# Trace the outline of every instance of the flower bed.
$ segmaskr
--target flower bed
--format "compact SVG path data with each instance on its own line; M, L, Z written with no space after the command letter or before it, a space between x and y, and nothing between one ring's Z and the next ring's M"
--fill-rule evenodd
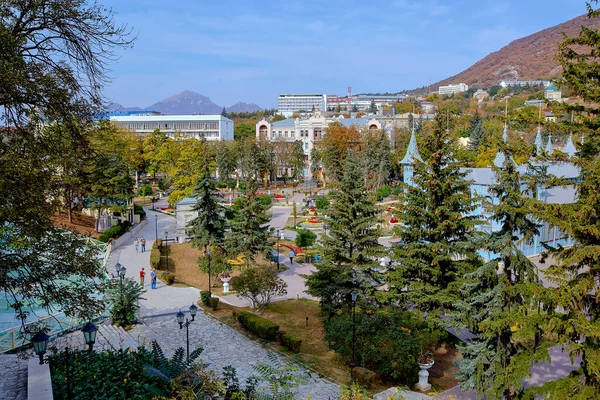
M243 265L245 262L245 256L241 255L233 259L227 260L227 263L231 265Z

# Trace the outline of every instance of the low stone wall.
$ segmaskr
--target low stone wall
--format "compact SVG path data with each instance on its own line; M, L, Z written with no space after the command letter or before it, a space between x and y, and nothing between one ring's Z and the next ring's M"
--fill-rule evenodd
M40 365L38 357L35 357L28 360L28 375L27 398L31 400L53 400L53 395L51 377L49 364L45 363Z

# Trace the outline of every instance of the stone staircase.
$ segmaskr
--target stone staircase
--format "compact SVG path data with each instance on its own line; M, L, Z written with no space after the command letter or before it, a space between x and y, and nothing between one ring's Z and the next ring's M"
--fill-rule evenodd
M128 349L126 348L135 349L145 342L136 340L133 336L122 328L106 322L98 326L98 330L94 346L94 350L98 351L109 350ZM61 350L68 346L71 349L87 349L87 346L84 342L84 337L82 331L78 330L64 336L53 339L48 346L54 346L58 349Z

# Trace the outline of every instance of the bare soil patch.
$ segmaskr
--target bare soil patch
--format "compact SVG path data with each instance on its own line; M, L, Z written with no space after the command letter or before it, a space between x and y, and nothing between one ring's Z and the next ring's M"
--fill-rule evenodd
M52 222L56 227L74 232L83 236L87 236L95 238L99 237L101 234L95 231L95 218L78 212L72 212L72 224L69 220L67 214L60 214L56 213L50 218Z

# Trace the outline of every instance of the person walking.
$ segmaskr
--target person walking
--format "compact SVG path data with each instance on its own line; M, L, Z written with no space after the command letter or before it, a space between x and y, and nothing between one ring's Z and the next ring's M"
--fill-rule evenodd
M145 276L145 271L143 267L140 271L140 284L143 288L144 284Z
M293 259L295 255L294 251L292 250L290 250L289 253L290 263L293 264Z
M136 253L138 253L139 247L139 242L137 237L135 237L134 240L134 246Z
M150 274L151 280L151 289L156 289L156 283L157 277L156 273L154 269L152 269Z
M146 241L144 237L141 237L140 241L141 247L141 252L144 253L145 251L146 245Z

